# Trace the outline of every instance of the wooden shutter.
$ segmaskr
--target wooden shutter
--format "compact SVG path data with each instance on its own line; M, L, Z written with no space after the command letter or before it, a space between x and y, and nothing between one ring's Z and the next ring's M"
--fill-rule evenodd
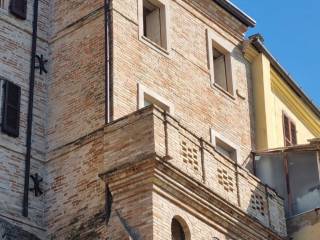
M25 20L27 16L27 0L11 0L9 9L12 14L21 19Z
M19 135L20 112L20 107L21 89L20 87L8 81L6 81L4 85L3 111L2 114L2 132L14 137L18 137Z
M296 128L295 124L292 122L290 122L291 137L291 141L292 145L296 145L297 143Z
M285 146L289 146L291 145L290 136L290 126L289 119L285 114L283 117L284 136Z
M289 146L296 145L297 143L296 127L294 123L289 119L289 117L284 114L283 116L283 120L284 136L285 146Z

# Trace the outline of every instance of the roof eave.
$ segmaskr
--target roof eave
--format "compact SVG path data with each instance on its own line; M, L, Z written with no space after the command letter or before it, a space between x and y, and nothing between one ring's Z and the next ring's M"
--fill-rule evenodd
M270 52L264 45L261 41L259 37L257 38L253 38L251 42L254 47L258 52L262 53L268 58L270 62L272 67L276 70L285 81L295 92L303 101L307 103L307 104L320 119L320 111L319 109L313 102L304 92L296 83L286 71L280 64L272 55Z
M254 19L253 19L228 0L212 0L216 3L221 7L224 9L248 27L255 27L256 23Z

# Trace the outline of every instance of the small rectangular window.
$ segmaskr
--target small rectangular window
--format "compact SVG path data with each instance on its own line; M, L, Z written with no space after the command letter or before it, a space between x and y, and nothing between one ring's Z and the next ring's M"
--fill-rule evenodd
M208 29L207 32L207 38L208 60L208 64L212 86L216 87L226 93L230 96L234 97L236 92L235 88L236 86L234 78L233 80L232 67L232 53L236 47L236 46L229 42L222 36L212 30Z
M216 138L216 150L223 155L228 158L232 160L236 161L237 156L236 151L236 149L235 149L229 145L218 138Z
M27 0L11 0L9 9L12 14L21 19L25 20L27 16Z
M166 23L166 18L165 7L160 1L154 0L143 0L143 36L159 46L163 48L167 48Z
M138 108L140 109L142 108L153 104L172 115L174 115L174 105L166 99L161 96L155 92L152 91L144 86L140 84L138 84Z
M214 146L215 147L217 152L218 152L224 156L236 162L238 162L239 154L239 150L237 146L233 143L218 133L212 129L211 130L211 141Z
M226 59L225 55L215 48L213 48L213 56L214 74L214 79L215 83L219 85L220 87L226 91L229 91L227 79L226 64Z
M160 108L165 111L169 112L170 111L169 106L168 106L164 103L151 96L147 94L145 94L144 97L144 105L145 107L153 104L154 105Z
M283 126L284 138L284 142L285 146L289 146L296 145L297 143L297 135L296 126L290 118L285 114L283 114Z
M21 89L20 87L6 80L3 86L3 97L2 118L2 122L1 126L2 132L3 132L13 137L18 137L19 135L20 117L20 107Z

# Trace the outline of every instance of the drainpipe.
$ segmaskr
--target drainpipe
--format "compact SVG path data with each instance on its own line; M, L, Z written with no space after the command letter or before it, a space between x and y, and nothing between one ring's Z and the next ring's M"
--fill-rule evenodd
M112 0L105 0L104 6L105 22L105 124L110 123L113 119L113 77L113 65L112 67L113 62L112 59L113 53L112 24L111 6Z
M28 217L29 190L30 165L31 155L32 130L33 114L33 104L34 92L35 70L36 49L37 43L37 36L38 14L38 0L34 0L33 11L33 22L32 26L33 30L32 37L31 60L30 68L29 85L29 94L28 111L27 122L26 145L25 168L25 181L24 186L23 207L23 216Z

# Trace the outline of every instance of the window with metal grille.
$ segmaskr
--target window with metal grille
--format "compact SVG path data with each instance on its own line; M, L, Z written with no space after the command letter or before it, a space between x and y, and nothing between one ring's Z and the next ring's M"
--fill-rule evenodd
M297 143L297 135L296 126L290 118L285 114L283 114L283 126L284 138L284 142L285 146L289 146L296 145Z
M3 132L13 137L18 137L19 135L20 117L20 104L21 92L21 88L13 83L9 82L10 81L5 81L3 87L3 98L2 117L2 121L1 128L2 132Z

